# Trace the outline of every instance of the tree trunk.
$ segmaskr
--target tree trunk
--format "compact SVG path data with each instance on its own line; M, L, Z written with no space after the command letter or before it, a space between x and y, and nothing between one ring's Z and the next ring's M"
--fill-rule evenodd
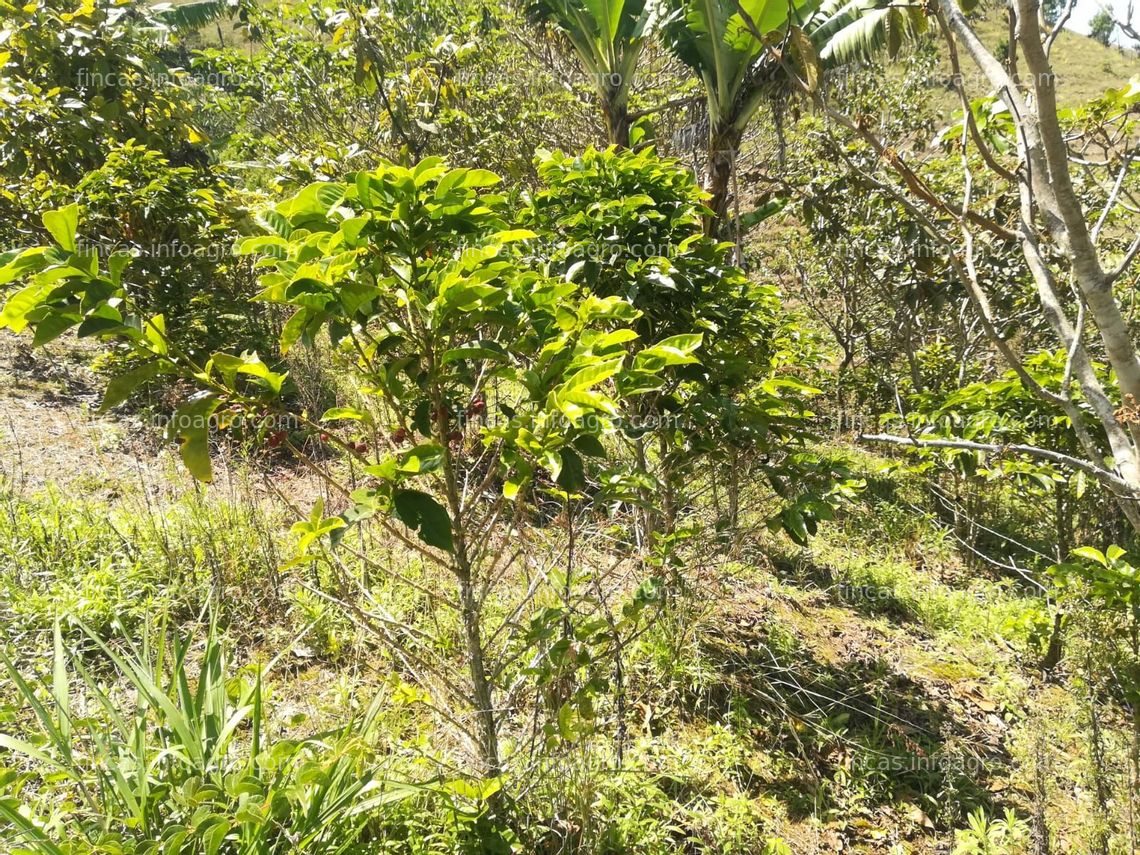
M603 98L602 108L605 122L608 143L626 149L630 148L630 134L631 124L627 103L623 100L618 100L612 96Z
M676 493L673 478L671 462L668 455L668 442L664 433L658 432L658 445L662 508L661 523L663 534L668 535L673 534L675 530L677 509L676 504Z
M616 758L618 770L622 768L624 757L625 744L627 739L625 686L623 656L623 642L619 633L615 628L614 669L614 683L615 715L617 720L616 735Z
M502 772L491 686L485 662L481 631L481 608L474 591L474 572L468 545L464 511L455 464L450 443L451 423L442 387L434 384L430 390L433 413L433 435L442 450L442 475L452 531L453 543L451 569L458 581L461 619L467 654L467 663L472 683L472 701L477 720L478 750L483 767L480 773L489 778L499 777ZM488 800L492 811L497 811L501 801L501 792L497 792ZM435 369L434 348L427 347L429 373Z
M1051 855L1049 831L1045 812L1048 801L1048 781L1045 767L1048 762L1048 751L1043 734L1039 733L1036 744L1034 771L1035 775L1034 814L1033 832L1035 855Z
M1136 813L1140 806L1140 697L1136 697L1140 689L1140 605L1134 602L1132 606L1131 643L1133 660L1130 669L1131 683L1129 700L1131 707L1132 732L1130 758L1129 809L1130 842L1132 853L1136 853L1140 846L1140 829L1138 825Z
M1091 653L1086 653L1085 678L1088 682L1089 726L1091 772L1093 779L1093 788L1096 804L1098 827L1094 841L1095 855L1109 855L1109 833L1108 826L1111 816L1109 808L1110 795L1107 774L1103 741L1097 707L1098 703Z
M1039 0L1016 0L1015 40L1010 49L1019 48L1031 97L1025 98L1010 75L979 39L954 0L939 0L939 8L956 41L961 43L995 90L1001 91L1010 108L1016 129L1021 167L1016 176L1021 205L1017 231L1023 255L1036 286L1043 313L1069 356L1069 367L1109 445L1120 484L1111 490L1134 531L1140 533L1140 512L1134 499L1140 492L1140 420L1136 413L1140 399L1140 357L1112 288L1112 277L1103 267L1085 206L1073 186L1069 150L1058 118L1054 72L1043 45L1038 20ZM1071 275L1113 370L1122 406L1118 411L1110 391L1105 389L1083 339L1084 331L1071 321L1062 295L1068 290L1061 283ZM1071 400L1061 402L1074 420L1085 454L1095 462L1103 457ZM1041 247L1049 237L1067 260L1066 270L1057 270Z
M1071 507L1066 498L1067 485L1064 481L1054 486L1055 511L1056 555L1058 563L1065 561L1072 549L1072 518ZM1056 610L1048 648L1041 665L1043 671L1050 672L1060 663L1064 651L1063 644L1064 616L1059 602L1055 602Z
M706 182L705 189L711 196L707 203L712 212L712 216L706 216L704 222L705 233L714 237L727 237L729 233L727 223L730 189L740 136L738 131L730 127L717 129L710 133Z
M497 727L493 703L492 693L485 666L481 636L479 610L470 576L460 575L459 588L461 611L470 674L472 682L474 707L478 721L479 750L484 767L481 774L489 778L497 777L502 773L497 734Z
M1041 664L1042 671L1050 672L1057 667L1064 655L1064 616L1058 604L1054 617L1053 625L1047 650Z
M1016 82L1018 78L1017 63L1017 53L1018 47L1016 35L1016 15L1013 7L1007 10L1007 52L1008 54L1006 60L1010 77Z
M739 483L740 465L739 452L734 444L730 448L730 455L729 478L727 487L728 507L728 524L735 539L735 534L739 521Z

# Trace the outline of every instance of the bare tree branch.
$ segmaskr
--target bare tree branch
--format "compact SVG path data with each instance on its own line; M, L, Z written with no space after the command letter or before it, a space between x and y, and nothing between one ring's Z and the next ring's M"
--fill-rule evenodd
M1095 478L1118 495L1127 496L1131 501L1135 501L1139 491L1122 478L1109 470L1088 461L1055 451L1025 444L995 444L953 439L922 439L886 434L861 434L856 439L861 442L897 445L921 448L974 450L995 454L1020 454L1053 463L1083 472Z

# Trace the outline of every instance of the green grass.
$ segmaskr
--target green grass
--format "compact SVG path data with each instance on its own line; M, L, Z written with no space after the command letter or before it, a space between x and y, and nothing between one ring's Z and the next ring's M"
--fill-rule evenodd
M930 631L952 634L964 642L991 641L1011 633L1018 642L1025 642L1023 619L1027 612L1036 612L1042 606L1040 598L1015 594L1011 584L981 577L970 580L963 588L938 581L934 572L919 572L897 541L892 542L886 533L870 531L848 519L834 529L829 529L811 545L811 560L829 570L841 600L877 613L917 622ZM937 563L942 542L932 530L933 539L921 543L916 549ZM881 522L883 516L881 511L874 519Z
M1140 58L1133 52L1104 46L1088 36L1066 29L1058 37L1052 50L1051 59L1056 78L1059 104L1062 108L1076 107L1103 94L1106 89L1118 87L1140 73ZM979 9L971 19L978 37L987 48L996 51L1000 43L1008 39L1008 28L1004 8L987 7ZM933 105L943 119L949 118L960 106L954 90L939 86L931 89ZM962 72L971 85L967 85L967 92L973 99L987 94L986 88L977 82L979 76L967 55L961 55ZM948 79L952 72L944 50L936 40L943 55L938 67L937 76ZM1025 72L1023 59L1019 70Z
M387 782L373 745L380 708L375 702L364 715L331 732L300 740L276 735L270 725L262 667L243 674L232 666L214 626L205 629L200 657L197 633L182 639L158 627L155 645L119 637L116 649L85 628L82 639L100 661L98 668L67 646L56 623L50 677L31 674L0 655L0 668L11 680L24 707L24 738L0 735L0 746L25 763L20 771L10 770L0 778L0 825L6 838L34 854L178 852L339 853L357 844L382 817L386 806L420 794L421 787ZM109 685L103 674L108 666L117 679Z
M1030 652L1026 619L1039 613L1041 601L994 574L968 569L955 543L923 505L921 481L904 470L883 472L880 457L844 448L829 448L873 483L803 550L769 534L736 560L689 570L700 583L674 599L665 615L626 649L627 735L623 767L617 770L612 697L601 694L596 724L568 743L554 739L507 783L526 829L525 845L549 852L569 843L594 853L778 853L777 837L795 852L824 851L828 833L843 833L854 852L874 852L885 834L947 843L984 809L988 828L1010 802L1026 815L1022 797L993 797L986 783L1007 776L1031 783L1026 749L1040 724L1025 713L1029 688L1008 646ZM342 769L335 793L351 793L362 775L424 784L424 789L367 813L365 852L447 853L479 850L513 841L511 828L489 821L472 782L462 777L453 735L415 695L401 666L337 607L300 587L302 582L349 598L343 574L355 574L387 615L449 641L456 633L421 593L340 553L346 564L301 565L279 572L289 557L285 524L234 492L228 502L193 492L151 507L137 494L110 505L50 491L30 496L0 490L0 575L10 635L6 653L50 714L56 661L64 655L70 703L90 713L74 729L82 745L105 751L91 734L101 734L111 755L83 754L73 775L54 780L44 772L66 752L59 739L10 678L0 692L0 731L48 753L48 760L26 757L0 776L1 805L26 804L56 840L113 834L132 842L136 827L99 818L122 815L121 804L92 808L73 796L76 776L94 786L101 769L132 765L132 752L180 751L200 766L156 765L146 823L204 845L222 816L237 817L243 796L279 807L286 823L310 822L298 813L331 769ZM943 687L980 686L1017 730L1017 756L973 766L968 718L926 691L931 682ZM306 654L256 685L257 669L229 667L216 648L261 649L250 634L274 639L273 654L287 648L304 626ZM442 582L393 544L370 538L350 543L424 587ZM137 729L124 732L98 697L129 698L141 675L147 678L148 712L125 721L147 720L140 743ZM252 813L225 827L226 846L267 833L268 851L281 844ZM288 765L253 749L253 690L261 694L263 737ZM238 720L224 749L183 750L183 745L211 745L210 718ZM526 704L504 721L522 757L531 721ZM202 811L196 823L183 794L187 776L198 779ZM357 833L354 818L329 814L340 842ZM345 725L376 699L381 699L369 729ZM199 618L212 602L220 606L217 636ZM160 666L152 654L164 638L181 638ZM52 626L64 612L76 617L64 625L54 655ZM797 572L768 572L764 551ZM916 809L936 825L924 831L909 818ZM1076 760L1056 786L1082 777ZM168 634L157 632L158 615L168 615ZM172 679L183 671L189 695ZM855 594L837 598L838 584Z
M170 610L186 616L200 612L209 597L248 616L274 604L279 560L275 543L280 534L254 505L226 503L193 492L160 508L128 502L111 505L68 496L54 489L28 496L0 486L0 590L4 592L2 609L10 629L47 629L58 615L79 620L106 636L114 624L133 628L147 615Z
M957 544L950 529L928 508L921 476L856 447L827 448L825 453L836 455L869 484L859 500L850 504L813 539L806 550L776 549L785 561L795 565L799 574L814 575L814 583L827 587L839 603L875 615L916 623L928 631L946 636L962 647L1004 639L1026 646L1043 616L1044 597L1018 580L975 565ZM991 484L990 492L1005 489L1007 496L992 496L991 506L1008 510L1018 505L1012 489Z

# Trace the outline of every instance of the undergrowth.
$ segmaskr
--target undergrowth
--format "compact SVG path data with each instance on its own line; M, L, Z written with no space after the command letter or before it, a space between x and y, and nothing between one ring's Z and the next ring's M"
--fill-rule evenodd
M709 572L699 563L685 569L694 581L672 591L667 607L625 650L624 730L616 732L614 703L604 700L595 723L517 772L507 816L488 812L489 784L455 773L453 750L419 692L401 678L403 663L377 645L337 598L360 598L411 630L431 625L443 641L457 634L453 616L432 609L430 569L387 542L354 540L331 563L288 566L275 550L285 524L251 502L224 502L191 493L151 506L140 496L114 507L50 491L34 495L0 492L0 552L11 686L3 690L5 816L34 852L123 851L309 851L396 852L809 853L846 839L856 852L927 852L926 842L954 839L957 852L1024 852L1026 801L994 794L1001 780L1032 781L1033 747L1046 723L1022 716L1026 684L1009 653L1030 649L1025 617L1043 609L1042 598L999 573L973 571L933 515L916 512L907 479L889 474L886 492L873 485L801 550L779 535L759 535ZM933 665L941 685L975 686L978 668L950 667L964 659L990 667L992 710L1015 729L1014 755L976 745L979 725L906 668L903 657L844 648L844 633L863 641L889 629L894 651ZM1070 765L1054 771L1061 780L1086 780L1088 767L1069 733ZM1075 732L1082 713L1062 692L1054 713ZM229 666L228 645L263 665ZM379 567L396 568L412 585L395 583ZM61 711L83 709L68 731ZM525 708L512 738L525 739ZM507 616L491 601L489 615Z
M112 506L65 495L55 488L28 497L0 486L0 558L3 611L10 631L45 630L58 615L67 627L79 620L105 638L114 623L133 630L146 615L167 612L185 617L200 613L210 595L235 614L257 614L272 606L279 587L277 533L257 506L213 500L193 492L160 507L135 503Z

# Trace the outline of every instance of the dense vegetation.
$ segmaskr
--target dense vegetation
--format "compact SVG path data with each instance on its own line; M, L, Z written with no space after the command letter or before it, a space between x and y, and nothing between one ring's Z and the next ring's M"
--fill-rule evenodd
M1136 853L1140 848L1140 336L1140 64L1133 21L1101 17L1092 41L1064 30L1073 3L717 0L197 1L176 5L127 0L0 2L0 367L0 853L823 853Z

